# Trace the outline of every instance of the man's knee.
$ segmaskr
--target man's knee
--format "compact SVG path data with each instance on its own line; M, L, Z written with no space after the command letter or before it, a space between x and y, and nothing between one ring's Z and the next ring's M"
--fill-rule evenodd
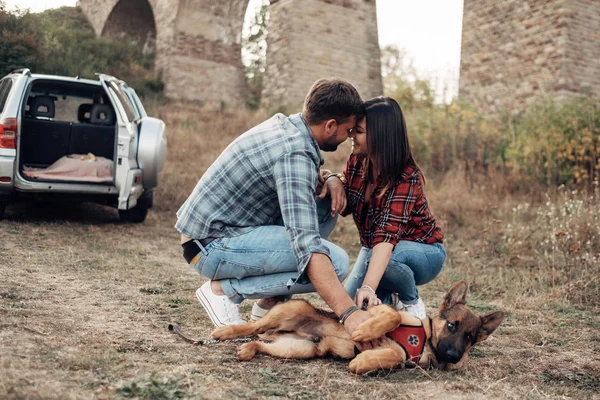
M336 274L341 282L345 280L349 273L349 257L347 253L341 248L337 246L333 245L329 248L330 250L330 255L331 261L335 270Z

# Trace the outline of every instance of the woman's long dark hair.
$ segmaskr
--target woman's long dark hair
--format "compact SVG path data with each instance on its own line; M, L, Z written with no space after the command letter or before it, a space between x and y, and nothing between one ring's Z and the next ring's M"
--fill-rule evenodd
M399 182L407 166L411 166L417 169L422 174L412 154L407 133L405 118L399 105L394 99L387 97L376 97L365 102L365 110L368 153L365 162L365 177L371 181L375 181L376 177L372 176L374 166L385 189L379 194L384 194L389 188Z

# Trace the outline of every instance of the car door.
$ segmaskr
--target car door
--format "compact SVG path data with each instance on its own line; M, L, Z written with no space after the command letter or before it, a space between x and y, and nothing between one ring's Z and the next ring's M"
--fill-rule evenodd
M123 85L124 88L126 92L129 96L132 103L136 108L141 118L148 116L148 115L139 97L134 89L125 85Z
M117 116L117 130L115 170L114 183L119 192L118 199L118 209L125 210L135 207L139 198L143 192L142 179L142 172L138 164L137 159L138 131L136 121L140 116L128 95L124 91L122 87L122 82L111 76L100 74L99 78L102 85L108 95Z

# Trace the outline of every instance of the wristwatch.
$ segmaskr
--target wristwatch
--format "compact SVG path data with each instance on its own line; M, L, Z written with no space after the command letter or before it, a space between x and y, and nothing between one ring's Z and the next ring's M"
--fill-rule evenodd
M328 175L327 176L325 180L326 181L330 178L335 176L336 177L341 181L344 186L348 185L347 184L347 181L344 175L340 173L332 173Z

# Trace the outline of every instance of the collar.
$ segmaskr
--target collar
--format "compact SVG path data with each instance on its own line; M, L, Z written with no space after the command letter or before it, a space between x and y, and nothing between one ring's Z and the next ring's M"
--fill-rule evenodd
M430 317L426 317L425 324L424 322L423 326L425 330L427 339L430 339L432 334L432 320Z
M293 114L289 116L290 122L301 132L310 138L311 143L315 149L319 157L321 167L324 163L324 158L322 154L318 144L313 134L308 125L304 119L301 113L296 113L298 114Z

